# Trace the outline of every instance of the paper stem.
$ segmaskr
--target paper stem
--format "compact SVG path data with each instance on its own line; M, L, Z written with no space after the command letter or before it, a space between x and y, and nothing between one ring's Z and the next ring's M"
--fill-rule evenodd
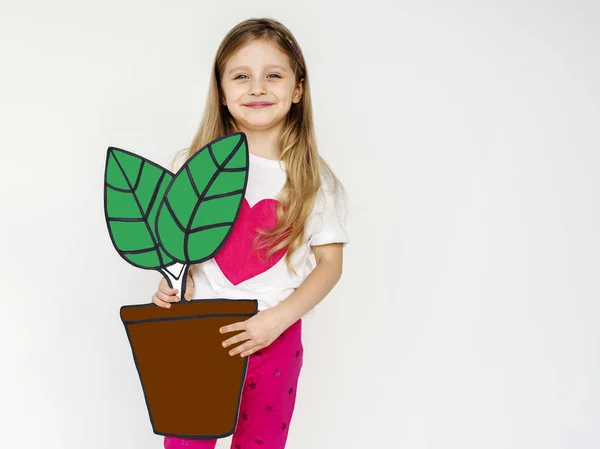
M187 275L189 269L189 265L185 265L178 262L175 264L163 269L159 270L167 280L171 288L177 289L180 300L184 299L185 292L184 290L183 281Z

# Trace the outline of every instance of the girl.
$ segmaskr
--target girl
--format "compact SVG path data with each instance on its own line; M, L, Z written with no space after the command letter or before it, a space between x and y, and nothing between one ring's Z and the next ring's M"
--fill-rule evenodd
M190 148L176 155L172 168L174 172L192 155L209 142L223 135L240 131L246 134L249 152L249 177L244 201L230 237L215 258L191 267L185 299L204 298L257 299L259 313L249 319L222 328L224 347L230 348L230 356L249 357L236 430L232 438L231 449L284 449L295 404L297 383L303 362L301 321L332 289L342 274L342 248L347 242L342 191L338 181L317 151L307 67L299 46L290 31L280 23L271 19L248 19L238 24L225 36L216 53L204 117ZM164 445L166 449L182 448L213 449L217 440L187 440L165 436ZM158 306L169 308L171 303L180 299L163 277L152 299Z

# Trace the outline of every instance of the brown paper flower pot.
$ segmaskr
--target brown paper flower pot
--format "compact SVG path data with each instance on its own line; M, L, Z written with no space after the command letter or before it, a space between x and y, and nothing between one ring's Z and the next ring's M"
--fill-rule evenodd
M248 361L248 357L230 356L231 347L223 348L222 342L236 333L221 334L218 328L240 321L244 321L257 313L257 300L242 300L213 299L174 303L169 310L152 304L121 306L121 319L125 327L143 390L154 434L190 439L212 439L225 437L234 433Z

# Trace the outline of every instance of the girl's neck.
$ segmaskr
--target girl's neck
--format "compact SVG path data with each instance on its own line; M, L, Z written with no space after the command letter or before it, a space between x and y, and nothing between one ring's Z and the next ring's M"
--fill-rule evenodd
M248 141L249 152L259 157L267 159L279 160L281 152L279 145L280 130L276 129L260 130L251 130L241 129L239 130L245 133Z

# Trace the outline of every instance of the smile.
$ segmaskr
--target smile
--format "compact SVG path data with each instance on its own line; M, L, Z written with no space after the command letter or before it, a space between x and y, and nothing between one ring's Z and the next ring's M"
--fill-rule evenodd
M273 105L274 104L262 103L259 103L255 104L249 104L244 106L255 109L261 109L266 108Z

